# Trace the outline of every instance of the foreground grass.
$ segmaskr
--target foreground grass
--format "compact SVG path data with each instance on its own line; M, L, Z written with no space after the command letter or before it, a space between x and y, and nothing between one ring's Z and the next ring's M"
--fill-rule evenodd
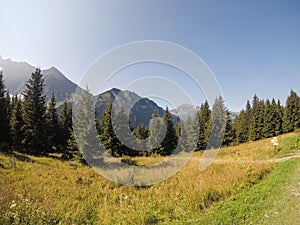
M276 164L274 171L265 179L251 188L244 190L240 193L221 203L216 204L213 208L200 215L196 218L186 221L185 224L265 224L282 224L289 225L300 224L299 212L300 206L300 180L299 176L300 168L300 159L294 159Z
M92 169L85 166L76 165L53 158L44 158L30 157L21 160L14 157L0 156L0 163L5 168L0 168L0 224L158 224L163 223L167 224L188 222L192 218L198 218L206 210L216 203L238 193L243 189L248 188L262 179L271 169L271 165L266 161L259 161L255 159L270 158L274 153L269 139L237 146L221 149L218 158L223 159L232 159L228 161L219 161L213 164L205 171L200 173L198 169L200 153L196 153L182 170L170 179L148 188L140 188L120 186L103 178ZM145 165L150 162L156 162L160 157L154 158L143 158L135 159L139 165ZM240 159L254 159L250 161L241 160Z

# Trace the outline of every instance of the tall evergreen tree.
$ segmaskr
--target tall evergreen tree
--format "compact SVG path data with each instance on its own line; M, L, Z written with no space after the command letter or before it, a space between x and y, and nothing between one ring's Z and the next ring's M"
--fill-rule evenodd
M148 153L151 153L158 154L161 148L161 138L165 136L165 130L163 129L163 125L160 117L159 116L158 111L155 109L152 115L152 118L150 122L149 131L150 129L149 143L150 149L148 149Z
M182 138L185 138L186 144L185 142L186 148L187 149L183 149L184 151L189 152L197 150L198 141L200 136L199 133L200 129L199 122L199 118L197 113L194 117L188 117L184 124ZM205 142L205 139L204 140Z
M208 147L209 149L216 148L220 147L223 143L226 126L226 123L227 109L225 105L224 99L220 96L218 97L217 97L213 105L211 115L211 132L210 139L208 143Z
M68 140L71 139L71 135L73 131L72 122L72 109L65 99L64 103L63 108L60 114L59 121L61 132L61 144L63 151L64 153L66 149L68 144Z
M177 146L178 141L175 130L174 125L170 117L170 113L168 109L167 107L164 113L163 120L167 127L166 134L161 144L161 147L159 151L159 154L164 155L170 155L174 151Z
M277 105L274 98L272 101L272 107L276 109L275 118L275 135L278 135L283 133L283 112L284 108L281 105L280 100L277 101Z
M253 99L252 108L252 119L250 124L249 139L253 141L255 141L261 139L263 136L264 120L263 122L264 106L264 101L260 101L258 97L255 95Z
M243 143L247 141L248 141L248 135L249 131L247 127L247 124L248 122L246 118L246 114L245 110L242 110L239 114L235 119L233 124L236 135L236 142L239 143Z
M300 99L296 92L295 93L292 89L286 101L286 105L284 110L283 123L283 129L285 133L294 131L295 129L300 128Z
M76 106L73 113L73 124L74 132L78 145L78 147L84 159L90 162L100 155L102 154L102 149L100 149L98 145L99 143L98 135L96 129L95 122L95 108L94 99L87 86L86 90L82 90L81 94L76 101Z
M4 85L3 74L1 70L0 72L0 150L5 151L9 151L10 149L10 135L9 116L9 108L10 106L8 102L5 93L6 95L5 83Z
M49 144L52 149L53 152L60 152L60 149L59 149L61 142L61 130L60 128L59 121L56 109L56 104L55 95L53 91L46 111L46 127L49 140Z
M22 108L22 103L20 99L16 96L13 99L13 105L12 114L10 122L12 139L12 146L13 150L18 151L22 151L23 147L22 145L22 141L24 138L24 136L22 130L23 125Z
M201 104L200 109L198 113L199 121L199 136L197 145L197 149L202 150L206 149L208 140L209 138L210 132L209 128L210 128L209 124L210 122L211 112L209 108L209 105L207 101L206 100L204 104Z
M266 138L275 136L276 120L276 104L271 104L270 100L268 98L265 103L264 112L264 120L263 137L265 137ZM273 98L274 102L276 101Z
M26 85L26 89L23 93L24 97L24 102L22 105L22 115L24 123L22 130L24 134L24 138L22 142L24 146L27 153L37 155L44 155L50 150L48 138L46 131L46 107L44 91L44 81L43 76L40 69L36 69L32 74Z
M235 133L233 127L233 122L229 111L228 110L227 108L225 114L226 112L225 125L225 130L223 144L225 146L229 146L235 139Z
M99 122L99 131L100 135L99 135L101 142L107 151L113 156L118 156L119 154L119 149L120 145L119 141L116 136L114 130L112 123L112 116L114 116L112 110L113 103L110 101L102 115Z

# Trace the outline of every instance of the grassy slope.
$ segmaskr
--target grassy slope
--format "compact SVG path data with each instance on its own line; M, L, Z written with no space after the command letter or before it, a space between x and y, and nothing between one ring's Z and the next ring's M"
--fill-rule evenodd
M216 202L226 199L257 182L270 170L271 166L266 161L239 161L239 159L266 159L274 155L270 140L264 140L233 147L221 149L217 158L226 160L215 162L205 171L201 173L198 170L200 153L196 153L189 162L181 171L171 178L150 188L142 189L131 187L119 186L101 177L92 168L81 166L75 166L67 162L63 162L57 159L30 157L28 161L0 155L0 164L6 168L0 168L0 224L49 224L146 224L171 223L187 221L191 218L198 218L200 213ZM135 159L141 164L147 164L148 158ZM157 158L150 161L156 162ZM227 163L226 159L231 159Z
M300 159L294 159L288 161L279 163L268 177L256 185L248 189L244 190L240 193L223 202L217 204L211 209L200 215L196 218L186 221L186 224L264 224L281 225L279 224L291 225L300 224L299 212L300 206L300 180L299 176L300 168Z

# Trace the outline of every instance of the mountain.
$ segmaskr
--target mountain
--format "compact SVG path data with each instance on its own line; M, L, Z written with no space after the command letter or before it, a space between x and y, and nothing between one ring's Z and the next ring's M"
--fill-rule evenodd
M183 104L176 108L169 111L172 113L172 114L178 116L181 120L186 121L187 118L189 117L193 117L195 114L200 108L197 106L192 105L188 104Z
M159 106L153 101L147 98L142 97L133 92L126 90L121 90L114 88L110 90L98 95L97 100L96 107L97 117L100 118L103 112L112 99L118 110L121 106L127 115L129 115L130 125L134 128L141 124L148 127L153 113L155 109L158 111L159 116L163 117L164 109ZM171 119L175 124L179 122L179 118L175 115L171 115Z
M33 72L35 71L35 67L25 62L15 62L10 59L3 59L0 55L0 66L3 71L5 83L11 94L21 94L24 89L25 89L25 85L28 80ZM41 71L44 76L45 84L45 93L48 100L53 92L55 92L57 102L60 102L67 98L71 98L75 92L75 91L78 86L74 83L65 77L59 70L54 67L47 69Z
M196 112L200 110L200 107L198 106L187 104L183 104L176 108L169 111L172 113L172 114L178 116L181 120L185 121L188 117L192 117L194 116ZM229 111L230 115L233 120L236 118L239 113L235 112Z
M96 108L97 110L97 116L99 119L111 99L116 100L115 102L118 106L122 106L130 118L131 126L135 127L140 124L148 126L154 110L156 108L161 117L164 113L164 109L160 107L153 101L147 98L143 98L135 93L127 90L122 91L118 89L114 88L96 96L97 100ZM55 67L53 67L41 71L44 76L45 86L45 93L48 100L51 96L52 92L55 92L56 100L58 103L58 112L60 112L62 105L61 103L66 99L72 100L78 85L74 83L67 78ZM0 54L0 66L3 70L5 83L11 94L21 94L25 87L25 85L33 72L35 71L35 67L26 62L16 62L9 59L3 59ZM179 122L179 117L171 115L171 118L175 124Z

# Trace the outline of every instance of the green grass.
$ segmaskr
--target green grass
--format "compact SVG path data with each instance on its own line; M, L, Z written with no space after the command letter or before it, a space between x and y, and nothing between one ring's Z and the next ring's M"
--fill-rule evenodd
M285 156L289 156L298 152L299 152L300 146L300 136L298 133L297 135L289 136L286 137L281 140L280 139L280 144L278 154L277 152L276 158L285 157Z
M284 182L293 184L292 180L285 180L290 173L299 165L299 161L295 160L279 163L269 177L268 175L273 166L267 161L260 159L268 159L274 157L274 152L269 139L259 141L221 149L218 155L218 159L203 172L199 172L199 159L202 153L197 151L182 170L167 180L148 188L140 188L121 186L105 179L89 167L59 160L57 156L48 157L35 157L17 154L12 157L0 154L0 225L21 224L115 224L198 224L241 224L250 222L253 215L253 223L264 221L266 214L270 219L272 214L267 209L279 212L281 208L275 202L282 197ZM156 163L164 159L157 156L155 157L139 157L122 159L129 163L140 165L147 165ZM280 144L284 141L293 144L294 139L286 139L296 134L283 135ZM289 154L284 143L281 154ZM278 218L284 216L278 213ZM267 176L267 180L260 181Z
M234 195L229 199L223 202L216 204L213 208L208 210L204 213L200 213L198 218L195 218L181 223L184 224L214 224L218 225L241 224L281 224L290 225L300 224L299 210L300 208L300 179L299 175L300 169L300 159L294 159L284 162L278 163L270 175L262 181L238 194Z

